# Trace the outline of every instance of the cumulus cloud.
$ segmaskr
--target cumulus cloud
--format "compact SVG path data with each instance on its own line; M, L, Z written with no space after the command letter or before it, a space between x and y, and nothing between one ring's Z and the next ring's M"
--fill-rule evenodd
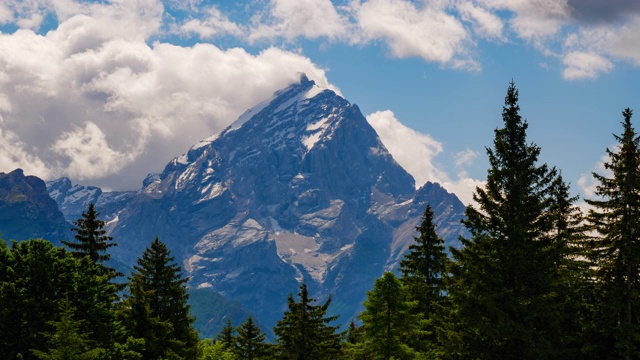
M469 55L472 44L468 31L458 19L446 11L447 7L441 2L425 2L421 8L409 1L401 0L370 0L363 3L355 2L352 6L363 41L383 40L391 50L393 56L401 58L418 56L429 62L435 62L459 68L478 70L480 65Z
M640 32L640 15L636 15L632 19L616 29L611 31L611 35L608 39L609 41L602 46L608 53L617 58L629 61L636 66L640 66L640 38L638 35Z
M521 37L525 39L533 39L539 37L543 37L555 34L561 28L563 24L570 16L568 7L565 0L477 0L483 6L494 11L508 11L512 15L509 21L511 28Z
M149 40L161 31L163 8L161 2L148 0L90 3L56 0L62 22L44 36L26 28L10 34L0 34L0 112L3 134L0 140L5 148L13 150L14 157L0 156L1 171L10 171L14 165L22 162L32 164L33 173L47 178L65 175L118 189L136 189L147 173L156 171L171 158L183 152L196 142L221 130L244 111L283 87L299 79L298 72L304 72L321 86L330 87L323 70L302 55L270 47L255 55L239 48L224 50L208 43L185 47ZM38 148L28 148L23 144L38 144Z
M469 204L473 201L472 197L473 191L483 182L470 178L464 170L464 166L471 164L478 154L470 150L464 151L456 155L457 179L451 179L447 173L436 166L435 157L443 151L442 144L435 140L431 136L418 132L403 125L389 109L369 114L366 118L378 134L382 142L398 163L410 174L415 178L417 188L423 185L428 181L440 183L447 190L456 194L463 203Z
M86 178L99 178L114 172L118 172L130 161L135 159L140 152L140 148L130 152L123 152L115 150L108 144L105 133L95 124L91 122L87 122L84 128L77 128L72 131L62 133L52 146L52 150L66 157L68 161L66 173L70 176L82 180Z
M581 52L572 52L564 55L563 63L566 67L562 74L565 79L570 80L593 79L603 73L610 72L613 68L613 64L607 59L597 54Z
M8 172L21 167L26 173L44 177L48 177L53 174L52 170L41 160L29 151L28 152L29 146L23 142L13 133L0 128L0 171Z
M471 2L460 2L457 7L462 19L472 23L475 33L480 37L503 41L505 38L503 33L504 23L500 17L490 12L490 11Z
M420 187L428 181L437 182L446 176L444 173L436 168L433 163L435 157L442 152L442 144L438 142L428 135L420 133L407 127L398 121L393 112L389 110L375 112L366 117L369 122L379 135L381 140L397 162L408 172L413 176L416 182L416 186Z
M290 41L300 37L315 39L322 37L334 40L346 36L348 25L348 20L338 12L330 0L272 0L267 10L257 22L256 26L252 28L249 40L253 42L260 40L282 37Z
M594 177L592 173L587 174L582 174L579 178L577 184L580 189L584 195L588 198L593 198L595 195L596 188L599 184ZM610 178L614 175L611 170L606 168L604 164L610 161L608 154L604 154L601 158L593 167L593 172L606 177ZM616 152L620 144L616 144L611 147L612 151Z
M205 16L204 19L193 18L183 23L179 28L179 32L189 35L194 34L203 39L210 39L219 36L225 35L242 36L244 32L241 26L229 20L226 16L222 14L220 10L214 6L204 9Z

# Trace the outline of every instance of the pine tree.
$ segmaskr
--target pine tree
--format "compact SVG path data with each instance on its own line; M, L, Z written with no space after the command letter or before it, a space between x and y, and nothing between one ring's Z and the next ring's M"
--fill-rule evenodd
M287 301L288 309L284 314L283 319L279 320L274 330L277 337L275 349L279 359L312 360L333 358L340 352L340 339L336 331L338 327L329 324L336 320L338 316L326 316L332 298L328 298L324 304L314 305L315 299L309 297L307 286L303 283L298 294L299 302L295 301L293 295L289 295Z
M447 274L447 267L448 259L445 251L444 240L436 234L433 218L434 214L431 207L427 205L420 225L415 228L421 234L414 238L415 242L409 246L409 251L400 262L401 280L407 291L410 299L418 302L415 310L425 321L424 338L416 338L414 346L423 351L435 345L437 341L436 332L434 328L435 322L434 316L441 311L446 299L446 293L445 278Z
M394 274L390 272L385 272L382 277L376 280L372 291L367 292L367 297L364 303L365 310L358 316L363 323L364 330L364 347L374 359L410 359L415 357L415 352L409 345L415 336L420 336L421 316L415 312L417 301L410 301L408 291Z
M587 230L583 213L575 203L579 197L570 196L569 187L559 174L552 185L550 197L552 204L550 209L553 225L551 233L551 241L550 252L557 252L553 256L561 261L556 267L561 285L556 287L559 293L557 298L564 310L559 317L561 330L563 334L557 353L557 358L580 358L584 356L582 349L585 343L589 341L585 336L585 328L588 323L590 305L593 301L593 295L592 282L593 276L588 259L587 245L589 241L586 235Z
M62 243L72 249L73 256L81 257L88 256L91 261L100 266L102 274L107 274L112 278L123 275L112 268L103 264L110 259L110 255L106 252L108 248L118 245L112 242L113 238L107 235L104 229L105 222L98 219L98 214L93 203L90 203L87 212L83 212L82 217L74 222L74 227L72 227L72 231L76 232L75 238L76 242L62 240Z
M238 335L235 339L234 352L238 355L240 359L253 360L264 358L267 354L267 347L265 343L266 334L262 333L259 327L255 325L251 316L250 315L247 319L237 330Z
M216 341L221 344L225 350L231 349L235 343L235 334L236 330L232 325L231 317L227 317L227 320L224 327L222 328L220 332L216 337Z
M563 281L558 267L567 259L555 242L563 239L554 235L554 224L558 223L555 210L557 201L552 193L558 174L554 168L537 164L540 148L534 144L528 144L526 138L527 123L519 115L518 92L512 82L508 89L502 114L505 127L495 130L494 149L487 149L490 165L485 188L478 187L473 197L480 209L468 205L464 222L471 235L470 239L462 238L463 248L459 250L451 249L455 261L452 267L453 281L450 292L454 315L448 337L452 342L449 352L462 358L493 359L532 359L555 358L562 350L562 332L560 328L564 316L560 297Z
M123 321L129 332L135 338L141 338L145 340L145 349L143 353L143 359L177 358L184 359L195 359L197 354L198 336L193 327L194 318L190 313L190 308L187 303L188 295L185 285L187 278L182 278L180 266L174 263L174 259L165 244L156 238L138 260L128 284L129 294L122 305L122 313Z
M599 342L590 349L593 356L602 358L614 355L622 359L638 359L640 346L640 228L639 224L640 214L640 138L631 124L632 111L627 108L622 113L624 119L622 136L614 135L619 144L617 151L606 150L609 158L604 167L612 173L611 177L594 173L595 179L600 183L595 192L601 200L586 200L593 208L589 213L588 219L599 236L592 240L590 257L596 270L596 289L598 296L595 315L594 338Z

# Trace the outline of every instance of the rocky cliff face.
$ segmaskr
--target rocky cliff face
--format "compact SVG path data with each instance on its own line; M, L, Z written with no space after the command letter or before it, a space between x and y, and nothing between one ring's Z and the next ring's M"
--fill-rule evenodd
M136 194L136 192L103 192L99 187L90 186L74 185L69 178L64 177L56 180L50 181L46 183L48 193L53 200L55 200L59 208L70 222L76 221L82 217L82 213L87 211L89 204L93 203L100 212L100 219L108 223L116 219L117 215L131 200Z
M0 231L4 240L26 240L32 238L43 238L59 245L61 239L69 239L71 235L70 231L71 225L65 221L63 213L59 211L57 204L48 194L44 181L34 176L25 176L21 168L8 173L0 173Z
M463 230L459 222L465 208L456 197L435 184L428 183L416 191L413 178L395 162L357 107L330 90L320 88L303 75L300 82L288 87L244 114L223 132L192 147L187 153L172 160L161 173L150 175L139 192L126 195L125 206L111 212L112 235L120 243L112 255L132 264L156 234L168 244L176 257L182 259L192 288L213 290L251 310L270 328L281 318L287 294L296 292L299 282L306 281L314 297L323 299L332 294L333 312L342 314L341 321L346 322L357 313L366 293L384 270L393 269L415 235L414 231L428 202L434 209L439 233L452 245ZM66 196L56 196L58 203L65 204Z

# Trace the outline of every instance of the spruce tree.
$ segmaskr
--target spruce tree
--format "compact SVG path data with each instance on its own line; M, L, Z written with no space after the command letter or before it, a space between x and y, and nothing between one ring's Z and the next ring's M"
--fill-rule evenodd
M227 317L227 320L224 327L222 328L220 332L216 337L216 341L221 344L225 350L232 349L235 342L235 334L236 330L232 325L231 317Z
M420 336L421 316L414 311L417 301L410 301L408 292L396 276L390 272L385 272L382 277L376 280L372 291L367 292L367 297L364 303L365 310L358 316L363 323L364 331L364 339L362 348L374 359L410 359L416 356L415 352L409 345L414 337Z
M446 300L446 290L445 281L448 259L445 251L444 240L436 234L433 218L434 214L431 207L427 205L420 225L415 228L420 235L414 238L415 242L409 246L409 251L400 262L401 280L409 295L410 299L418 302L415 310L425 321L424 338L417 338L414 347L424 350L435 345L437 341L435 326L435 316L437 312L441 312Z
M340 352L340 339L336 331L338 327L329 324L336 320L338 316L327 316L327 311L331 301L330 296L324 304L315 305L316 300L310 297L305 283L302 283L298 294L299 302L295 301L293 295L289 295L287 301L288 309L281 320L277 322L274 332L277 336L275 349L278 358L283 359L305 360L328 359L334 358Z
M132 337L145 339L145 349L143 353L143 359L177 358L182 359L195 359L197 354L198 336L193 327L194 318L190 313L190 308L187 303L188 295L185 285L188 279L182 277L180 266L176 264L167 247L156 237L138 260L128 284L129 293L122 305L122 313L123 321Z
M596 270L595 277L595 290L598 295L596 307L593 339L595 343L588 352L594 357L605 358L615 354L615 358L628 359L635 359L639 358L640 340L640 228L639 224L640 214L640 138L631 123L632 111L628 108L623 111L623 135L614 135L620 146L613 151L606 149L609 158L604 167L611 172L611 176L592 174L600 184L596 188L596 193L600 200L586 200L593 208L588 215L588 219L598 236L592 240L590 257Z
M62 243L70 248L74 256L81 257L88 256L91 261L100 266L102 274L108 274L111 278L124 275L112 268L103 264L110 259L110 254L107 253L107 249L118 244L112 242L113 238L107 235L104 229L105 222L97 218L99 214L96 210L94 204L90 202L87 212L83 212L82 217L73 223L72 231L76 232L75 238L76 242L62 240Z
M540 147L527 143L526 134L528 124L519 115L518 91L512 82L508 89L502 114L504 127L495 130L494 149L487 149L490 165L485 186L476 188L474 199L479 207L468 205L464 222L472 238L461 238L463 249L451 249L455 261L452 267L453 282L450 291L454 317L447 336L451 346L448 353L464 358L491 359L554 359L562 350L562 334L563 300L558 297L565 292L558 289L564 285L558 268L566 260L566 256L554 242L563 240L554 235L556 199L551 194L558 176L556 170L538 162Z
M236 329L238 334L235 338L234 352L237 354L240 359L247 360L263 359L267 354L267 345L264 343L266 336L254 322L250 315L245 322L241 326Z

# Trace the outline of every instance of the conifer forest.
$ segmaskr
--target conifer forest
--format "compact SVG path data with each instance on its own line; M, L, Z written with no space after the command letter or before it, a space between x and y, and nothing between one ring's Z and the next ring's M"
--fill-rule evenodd
M538 161L542 150L527 134L528 124L520 115L518 88L512 82L507 89L500 125L486 153L490 164L484 185L475 189L474 203L466 208L464 223L469 235L460 239L462 246L447 249L435 230L433 210L428 205L415 229L414 241L395 270L384 273L367 293L360 315L343 328L335 324L340 315L332 312L331 298L314 299L304 283L283 301L287 306L273 330L273 339L260 327L259 318L230 319L215 338L201 338L195 328L188 300L187 277L161 238L151 239L128 277L108 265L110 248L118 245L118 239L108 235L99 211L92 203L73 226L74 239L64 240L62 248L40 239L0 244L0 359L141 359L145 360L174 359L332 359L640 359L640 136L632 125L632 109L623 109L620 128L612 130L616 146L602 151L606 155L605 172L592 174L597 183L594 198L585 199L589 209L581 209L558 168Z

